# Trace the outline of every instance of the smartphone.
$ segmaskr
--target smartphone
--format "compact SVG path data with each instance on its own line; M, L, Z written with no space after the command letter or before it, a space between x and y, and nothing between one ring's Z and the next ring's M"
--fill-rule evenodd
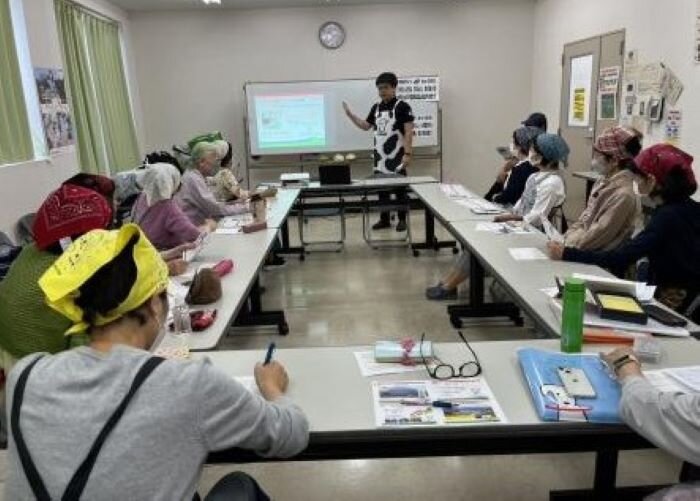
M659 322L665 325L673 327L684 327L688 323L686 319L666 309L654 304L643 305L643 308L650 317Z
M595 398L596 394L595 390L583 370L579 368L565 367L558 367L558 373L563 385L569 395L573 397L586 398Z

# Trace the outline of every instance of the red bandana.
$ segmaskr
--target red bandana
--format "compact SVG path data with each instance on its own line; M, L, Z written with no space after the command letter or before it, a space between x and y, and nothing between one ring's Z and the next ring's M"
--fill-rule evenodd
M636 161L640 169L647 174L653 176L659 184L664 184L667 176L672 169L678 166L686 176L689 182L693 185L697 185L692 166L693 160L692 156L677 148L668 144L657 144L642 151L637 158Z
M106 199L96 191L78 186L66 184L49 195L36 214L33 227L33 232L37 247L43 250L65 238L83 234L94 229L106 229L112 221L112 210Z

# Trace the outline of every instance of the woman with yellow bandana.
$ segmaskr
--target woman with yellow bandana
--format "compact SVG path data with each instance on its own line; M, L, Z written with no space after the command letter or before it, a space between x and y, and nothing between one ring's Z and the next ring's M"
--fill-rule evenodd
M38 281L49 306L71 320L69 335L87 331L91 344L55 355L33 355L19 361L8 380L11 423L6 488L7 499L46 498L57 499L70 492L72 499L193 499L204 459L212 451L236 447L250 449L269 457L288 457L301 451L308 442L308 424L302 411L284 396L288 382L284 368L277 363L256 366L255 375L262 396L253 394L232 378L214 368L208 360L187 361L153 358L148 350L156 346L167 317L167 267L156 250L136 225L127 225L118 231L95 230L76 240Z

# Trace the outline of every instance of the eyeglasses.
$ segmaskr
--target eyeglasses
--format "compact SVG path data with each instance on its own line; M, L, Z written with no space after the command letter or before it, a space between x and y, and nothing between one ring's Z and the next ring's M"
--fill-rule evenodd
M474 360L463 363L458 369L451 365L445 363L434 354L432 359L438 363L433 366L429 366L423 352L423 346L425 333L421 334L420 353L422 361L427 371L431 378L441 380L446 380L456 378L471 378L479 376L482 372L482 368L476 354L460 330L458 334L470 352Z

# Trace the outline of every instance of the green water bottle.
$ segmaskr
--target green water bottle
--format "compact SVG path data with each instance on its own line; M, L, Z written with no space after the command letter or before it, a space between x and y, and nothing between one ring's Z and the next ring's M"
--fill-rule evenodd
M585 304L585 285L583 280L574 278L568 278L565 282L563 296L562 328L561 329L561 352L576 353L581 352L583 339L583 319Z

